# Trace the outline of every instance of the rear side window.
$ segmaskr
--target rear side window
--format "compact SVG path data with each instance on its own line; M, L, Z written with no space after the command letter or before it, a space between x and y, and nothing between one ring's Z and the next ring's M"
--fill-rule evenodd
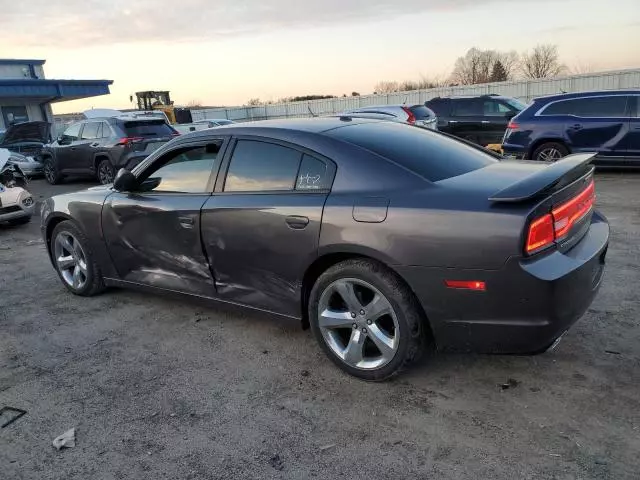
M290 191L294 189L302 156L301 152L279 145L259 141L247 140L239 140L236 145L230 163L223 191L231 192L278 191Z
M626 117L628 96L605 96L603 97L595 97L571 99L556 102L551 104L541 112L545 116L552 115L573 115L579 117Z
M417 120L422 120L432 118L434 117L434 112L428 108L423 105L416 105L409 108L409 109L414 115Z
M484 112L483 103L480 99L453 99L452 102L452 115L461 117L468 116L483 116Z
M303 156L296 183L296 190L322 190L329 189L331 186L333 174L326 163L320 160L305 154Z
M128 137L166 137L174 134L176 131L163 121L159 120L157 121L139 121L141 122L130 121L124 123L124 129Z
M343 140L361 147L387 158L433 182L461 175L484 167L497 161L488 154L443 135L423 129L394 123L368 123L339 128L326 132L327 135Z

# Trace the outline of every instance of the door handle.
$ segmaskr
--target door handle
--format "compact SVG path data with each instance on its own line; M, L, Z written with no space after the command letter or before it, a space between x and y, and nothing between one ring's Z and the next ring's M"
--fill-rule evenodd
M492 122L486 120L482 120L481 123L484 124L488 124Z
M455 124L459 122L455 120L454 120L449 120L448 123L451 124Z
M179 217L179 221L180 225L184 228L190 229L194 227L195 222L193 218L189 217Z
M92 143L88 146L93 147L94 147L94 148L99 146L101 144L98 142L94 142Z
M579 130L583 128L584 127L580 124L575 124L570 127L573 130Z
M292 216L288 216L285 220L289 227L293 229L304 229L309 223L309 218L304 216L297 216L293 215Z

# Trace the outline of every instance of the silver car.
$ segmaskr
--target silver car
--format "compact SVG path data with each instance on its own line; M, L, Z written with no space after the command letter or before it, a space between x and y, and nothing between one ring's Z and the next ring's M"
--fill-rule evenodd
M437 116L432 110L422 105L415 105L411 106L403 105L385 105L383 106L371 106L345 111L342 115L356 116L360 118L384 119L396 122L409 124L433 130L437 130Z
M226 125L230 125L236 123L231 120L225 119L202 119L204 120L199 120L192 122L195 124L206 124L208 129L209 128L214 128L220 126Z

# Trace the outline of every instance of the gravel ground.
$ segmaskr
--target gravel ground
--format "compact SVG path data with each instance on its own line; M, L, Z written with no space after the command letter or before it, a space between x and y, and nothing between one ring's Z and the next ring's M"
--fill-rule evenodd
M16 228L0 227L0 404L25 409L29 413L0 431L1 479L204 479L285 478L588 479L631 479L640 477L640 292L640 176L633 173L607 173L597 175L598 203L611 222L612 236L606 275L600 293L584 318L572 328L554 352L532 357L461 355L429 355L408 373L387 384L368 384L344 375L325 359L308 331L301 331L297 322L225 307L218 308L115 289L93 299L74 297L64 289L46 257L36 219L28 226ZM75 448L56 451L50 441L73 426L78 434ZM51 187L37 180L30 187L36 196L83 188L80 183Z

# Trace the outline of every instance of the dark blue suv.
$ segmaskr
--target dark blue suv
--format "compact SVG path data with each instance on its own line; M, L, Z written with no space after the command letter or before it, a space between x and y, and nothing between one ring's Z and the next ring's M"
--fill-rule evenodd
M514 117L508 126L503 139L503 149L506 157L547 161L554 161L570 153L597 152L596 164L621 167L628 166L640 166L640 90L618 90L612 91L573 93L537 98L524 110Z

